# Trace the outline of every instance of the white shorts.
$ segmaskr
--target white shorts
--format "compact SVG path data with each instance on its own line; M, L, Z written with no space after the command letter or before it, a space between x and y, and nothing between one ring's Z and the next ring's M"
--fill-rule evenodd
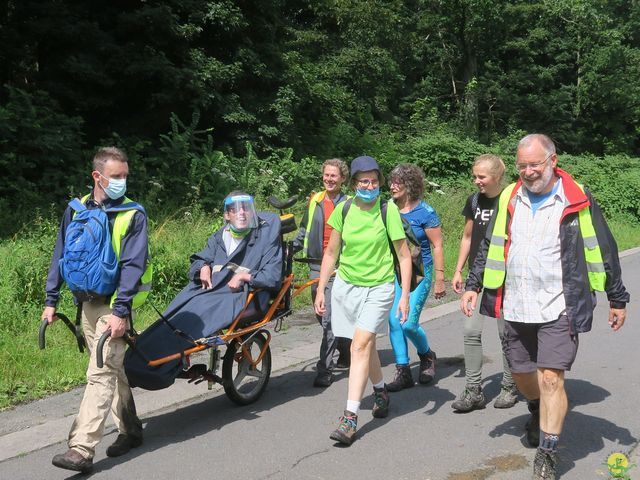
M352 338L356 328L373 333L385 333L387 329L389 313L394 302L395 287L393 282L370 287L352 285L346 282L336 273L331 299L332 325L332 331L336 337Z

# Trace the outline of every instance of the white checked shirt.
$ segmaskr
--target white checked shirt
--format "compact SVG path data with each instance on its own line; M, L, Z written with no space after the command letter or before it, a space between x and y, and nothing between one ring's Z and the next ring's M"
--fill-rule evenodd
M557 320L566 308L563 292L559 227L566 200L560 178L556 193L545 200L533 215L531 203L523 186L514 196L515 206L511 227L511 239L506 266L505 294L503 306L503 318L508 321L528 323L545 323Z

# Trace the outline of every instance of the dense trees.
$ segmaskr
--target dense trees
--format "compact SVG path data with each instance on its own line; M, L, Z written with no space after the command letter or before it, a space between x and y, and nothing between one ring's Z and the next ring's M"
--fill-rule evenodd
M5 173L0 180L1 231L13 230L20 207L58 203L86 180L86 164L94 145L106 142L123 144L137 162L134 188L164 205L202 196L202 183L238 182L246 172L234 171L232 157L294 164L305 157L348 156L373 149L383 136L405 146L407 137L415 133L459 139L462 151L471 153L470 143L492 146L516 131L545 131L553 136L565 152L638 155L640 151L640 2L624 0L269 0L260 1L146 0L6 0L0 3L0 163ZM447 175L456 173L455 162L439 172ZM429 144L427 137L417 147Z

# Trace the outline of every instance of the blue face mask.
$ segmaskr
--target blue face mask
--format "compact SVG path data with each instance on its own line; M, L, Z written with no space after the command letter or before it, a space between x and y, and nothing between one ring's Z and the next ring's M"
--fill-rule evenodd
M101 186L108 197L113 200L116 200L120 198L125 195L126 189L126 179L108 179L102 176L110 182L106 188Z
M377 199L380 193L379 187L371 190L367 189L356 189L356 196L362 200L367 203L371 203Z

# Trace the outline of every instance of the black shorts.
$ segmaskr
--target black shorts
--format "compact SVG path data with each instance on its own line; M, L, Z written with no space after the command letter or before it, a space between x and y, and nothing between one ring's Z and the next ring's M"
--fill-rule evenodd
M579 342L577 333L573 333L569 320L566 315L561 315L556 321L545 323L528 323L505 321L505 329L503 339L503 348L512 373L528 373L533 372L540 368L546 368L566 371L570 370L577 353Z

